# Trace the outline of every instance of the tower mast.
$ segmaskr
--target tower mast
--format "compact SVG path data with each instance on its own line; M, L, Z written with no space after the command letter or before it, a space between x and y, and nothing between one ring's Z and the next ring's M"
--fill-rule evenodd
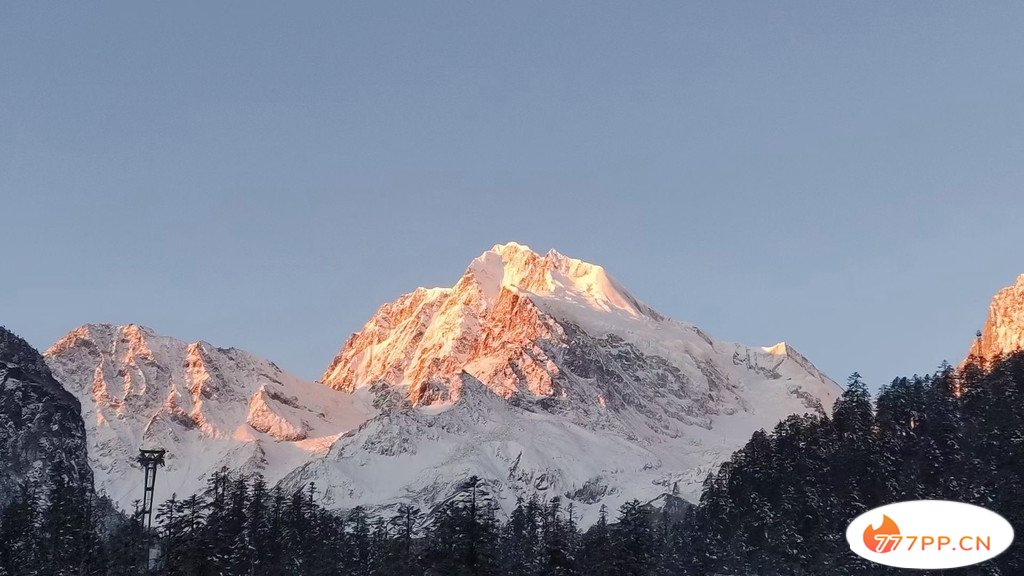
M147 531L151 529L152 525L152 515L154 504L154 499L155 483L157 468L164 465L164 456L166 451L163 449L140 449L140 454L136 460L143 466L145 474L143 506L144 521L143 523L144 527Z

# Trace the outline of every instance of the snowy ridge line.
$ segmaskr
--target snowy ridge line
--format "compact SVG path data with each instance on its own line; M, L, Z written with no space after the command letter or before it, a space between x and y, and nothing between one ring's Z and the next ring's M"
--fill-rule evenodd
M764 348L719 341L692 325L670 319L636 298L601 267L551 251L541 255L518 243L495 246L471 262L452 288L417 289L379 308L359 332L351 335L317 383L302 380L245 351L164 337L142 326L87 325L74 330L46 351L46 365L81 403L92 467L99 487L126 509L139 497L139 475L133 460L140 446L168 449L167 467L160 471L157 499L198 492L212 473L226 468L236 474L262 474L269 484L294 491L315 481L330 509L389 509L408 502L428 511L442 502L465 477L476 475L490 486L501 513L509 512L519 497L563 498L572 502L583 526L595 520L602 504L613 510L626 501L667 502L669 497L696 501L704 477L760 428L770 428L790 414L828 412L841 388L786 343Z

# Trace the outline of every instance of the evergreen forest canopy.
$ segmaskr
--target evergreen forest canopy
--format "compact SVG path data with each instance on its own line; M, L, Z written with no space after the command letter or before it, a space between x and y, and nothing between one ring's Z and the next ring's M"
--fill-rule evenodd
M516 576L878 575L906 573L867 562L850 552L843 536L848 522L870 508L900 500L945 499L972 503L1000 513L1019 530L1024 524L1024 354L1015 354L983 368L972 362L961 371L945 366L931 376L899 378L881 389L875 402L856 373L829 416L790 416L769 432L759 431L705 482L699 504L677 516L632 500L584 531L576 525L571 502L536 497L520 503L508 519L500 522L486 481L470 477L444 505L429 513L404 505L388 516L372 516L358 508L338 516L317 505L315 486L290 495L267 487L262 479L217 475L204 493L164 502L158 509L152 538L161 554L150 573L169 576L371 575ZM0 575L133 575L146 573L145 539L139 516L106 522L91 491L68 484L56 470L45 482L26 484L0 515ZM1024 544L1019 537L1011 549L992 560L954 573L1014 576L1024 573Z

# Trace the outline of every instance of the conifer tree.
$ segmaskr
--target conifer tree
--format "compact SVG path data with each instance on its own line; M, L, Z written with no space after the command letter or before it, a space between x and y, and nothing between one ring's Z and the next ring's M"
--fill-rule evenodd
M613 532L613 547L615 551L615 557L612 563L614 576L642 576L648 573L654 564L654 560L650 546L652 540L651 521L648 510L638 500L634 499L625 503L620 507L618 520Z
M562 518L561 499L556 496L549 502L541 524L542 554L541 573L552 576L571 576L576 574L575 555L573 548L575 541L575 534L567 522Z
M0 519L0 565L6 573L13 575L23 573L34 574L40 563L39 536L39 500L36 487L33 482L23 481L13 499L4 509Z
M394 558L390 566L391 572L397 576L411 576L419 573L419 563L415 548L418 529L422 516L420 509L408 504L400 504L390 520L391 530L395 537L395 542L392 548Z

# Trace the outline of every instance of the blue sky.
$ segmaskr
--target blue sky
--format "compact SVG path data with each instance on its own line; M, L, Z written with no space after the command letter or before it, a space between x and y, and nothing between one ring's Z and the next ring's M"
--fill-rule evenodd
M164 3L55 4L0 3L0 224L0 321L43 349L74 326L89 322L142 323L168 335L246 348L306 377L317 377L342 344L380 305L420 285L451 285L472 258L496 243L512 240L601 263L635 294L671 316L696 323L719 338L757 345L787 339L838 381L857 369L875 385L901 374L931 371L943 359L958 361L983 321L990 296L1024 270L1020 246L1024 193L1024 5L1013 3L574 3Z

